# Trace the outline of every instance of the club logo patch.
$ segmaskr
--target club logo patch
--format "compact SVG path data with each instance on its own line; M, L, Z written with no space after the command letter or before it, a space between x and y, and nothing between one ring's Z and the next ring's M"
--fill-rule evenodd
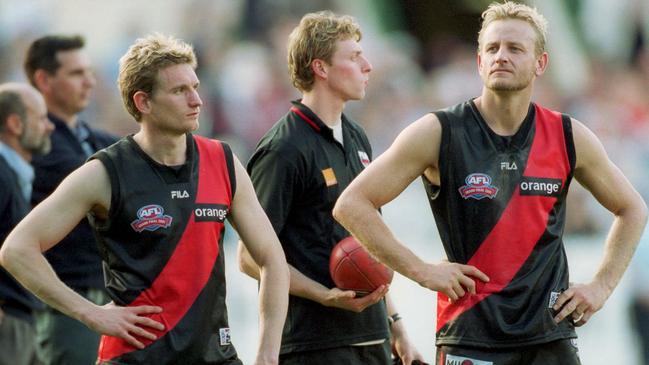
M485 198L493 199L496 196L499 189L491 184L492 179L489 175L482 173L474 173L467 176L465 180L466 185L462 186L458 190L460 194L465 200L470 198L478 200Z
M160 228L165 228L169 227L173 219L171 216L164 214L164 209L159 205L152 204L141 207L137 212L138 219L134 220L131 224L131 226L135 231L139 233L145 230L150 231L154 231Z
M493 365L493 362L489 361L479 360L460 356L450 355L446 355L446 358L443 365Z
M368 155L366 152L362 151L358 151L359 158L364 167L366 167L370 164L370 160Z
M337 181L334 170L331 168L326 168L321 171L325 180L326 186L329 187L333 186L337 184Z

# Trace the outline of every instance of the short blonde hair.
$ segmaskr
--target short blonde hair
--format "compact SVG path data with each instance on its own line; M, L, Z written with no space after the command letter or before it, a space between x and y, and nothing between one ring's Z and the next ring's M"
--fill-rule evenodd
M329 63L335 51L336 42L352 39L358 41L362 38L360 27L351 16L339 16L329 11L306 14L301 20L299 24L289 35L288 48L288 67L292 84L302 92L309 91L313 88L315 78L310 64L317 58Z
M118 85L126 110L139 122L141 118L141 113L137 108L133 99L134 94L138 91L142 91L150 95L154 92L157 81L158 71L167 67L180 64L189 64L195 69L197 65L196 57L191 45L175 38L155 33L144 38L137 39L120 61Z
M537 56L545 52L547 25L547 21L545 17L539 13L537 9L526 5L508 1L501 3L494 2L490 4L488 8L482 13L482 25L478 35L478 51L480 51L482 38L484 32L488 25L497 20L512 19L522 20L531 25L537 35L535 45L535 52Z

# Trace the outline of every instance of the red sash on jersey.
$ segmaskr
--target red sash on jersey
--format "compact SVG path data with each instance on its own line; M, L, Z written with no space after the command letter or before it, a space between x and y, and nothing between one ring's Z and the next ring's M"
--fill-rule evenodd
M467 264L474 266L489 276L490 282L484 283L476 279L476 295L468 294L455 303L451 303L446 295L438 292L437 311L437 332L445 325L490 295L498 292L507 286L527 259L546 228L549 217L557 198L544 196L522 196L518 186L512 196L500 219ZM536 131L523 176L561 179L563 188L571 169L565 141L561 114L535 105L536 117Z
M148 327L143 327L159 339L175 327L192 305L208 281L219 253L218 244L223 223L215 222L202 222L197 224L193 213L186 228L173 253L165 266L149 288L142 292L129 306L153 305L163 307L163 313L149 315L153 320L163 323L165 327L161 332ZM196 203L216 203L231 206L231 186L223 147L219 142L198 136L193 136L198 148L199 158L199 170ZM127 353L138 350L120 338L109 336L102 336L99 349L99 362L107 361ZM149 346L153 341L139 337L139 341Z

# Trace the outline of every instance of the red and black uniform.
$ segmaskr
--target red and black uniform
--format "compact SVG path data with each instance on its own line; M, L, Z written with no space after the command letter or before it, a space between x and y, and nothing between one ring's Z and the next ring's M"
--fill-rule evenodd
M430 202L445 250L450 261L475 266L491 278L487 284L477 281L477 295L468 295L452 304L444 294L438 294L437 329L437 346L460 346L493 349L517 348L577 337L573 325L568 319L556 324L552 318L555 314L551 307L559 294L568 288L568 267L562 239L565 222L566 197L575 167L575 153L570 118L534 104L530 105L528 114L517 132L511 136L499 136L491 130L481 116L473 102L469 101L435 113L442 126L442 139L439 158L440 186L433 186L424 179Z
M154 341L140 339L147 346L140 351L118 338L103 336L99 351L99 363L111 364L241 364L231 343L227 318L223 247L224 222L229 210L235 191L235 177L232 154L225 143L187 134L187 163L178 167L163 166L151 159L130 136L92 156L103 163L109 175L111 186L111 203L107 220L93 222L104 263L106 287L113 301L118 305L131 306L149 305L163 307L163 312L150 317L166 325L163 331L148 329L159 337Z

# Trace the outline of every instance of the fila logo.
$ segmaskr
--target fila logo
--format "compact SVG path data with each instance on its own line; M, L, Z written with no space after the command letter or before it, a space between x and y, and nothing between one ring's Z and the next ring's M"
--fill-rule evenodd
M515 162L510 162L512 163L506 162L501 162L500 165L501 172L503 170L517 170L517 166Z
M172 190L171 193L171 198L174 199L180 199L189 198L189 195L187 191L185 190L179 191L181 190Z

